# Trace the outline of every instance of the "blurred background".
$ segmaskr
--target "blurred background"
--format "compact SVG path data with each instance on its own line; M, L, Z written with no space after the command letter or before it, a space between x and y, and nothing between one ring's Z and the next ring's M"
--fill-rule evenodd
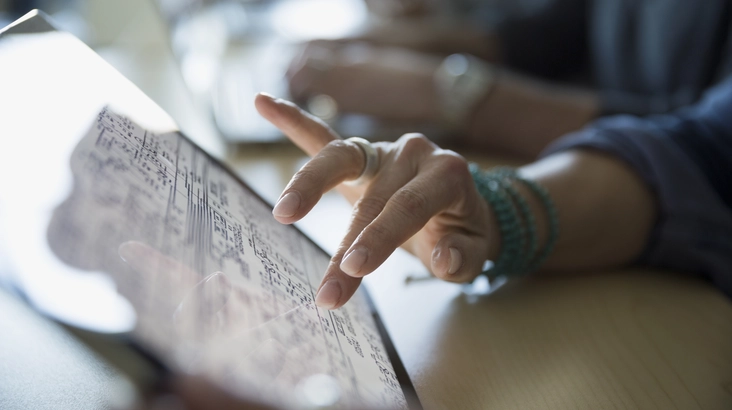
M732 73L731 3L726 0L715 0L702 9L687 1L531 0L128 0L0 0L0 25L11 21L34 7L49 12L57 25L79 37L171 114L185 132L214 153L218 143L229 148L285 142L281 134L257 115L251 102L254 94L262 91L293 100L334 127L342 135L391 140L406 132L422 132L442 145L453 143L488 153L497 149L528 159L534 158L548 143L602 115L624 113L643 115L665 112L695 102L704 90ZM461 81L478 81L462 90Z
M0 27L37 7L51 15L59 27L74 34L95 50L171 114L185 131L213 152L220 137L227 142L269 143L282 141L282 136L256 114L250 102L255 92L264 91L289 98L286 74L301 45L311 40L356 38L396 19L407 21L432 20L445 23L475 20L481 26L525 13L542 4L544 0L466 0L452 1L424 0L92 0L0 0ZM327 95L300 102L344 134L390 138L415 129L414 122L398 124L374 120L373 116L357 115L337 115L339 109ZM426 132L435 130L422 123Z

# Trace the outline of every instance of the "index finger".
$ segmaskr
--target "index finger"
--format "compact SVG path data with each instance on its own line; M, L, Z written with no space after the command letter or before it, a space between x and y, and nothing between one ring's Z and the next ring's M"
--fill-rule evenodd
M331 129L324 122L302 110L292 103L288 101L273 97L265 93L259 93L255 99L255 105L259 113L284 133L296 145L312 158L332 141L341 139L341 137ZM363 187L348 187L340 186L339 190L352 205L363 193Z
M341 138L321 120L302 110L291 102L277 98L264 93L259 93L255 98L255 107L261 115L279 129L294 143L311 157L315 155L330 142Z

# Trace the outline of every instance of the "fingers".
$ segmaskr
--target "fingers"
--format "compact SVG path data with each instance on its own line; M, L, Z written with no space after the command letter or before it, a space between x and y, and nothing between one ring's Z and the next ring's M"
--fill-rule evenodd
M292 103L264 94L257 94L255 104L260 114L286 134L294 143L311 157L315 155L330 142L342 139L320 120L301 110ZM351 203L355 202L363 191L362 187L341 187L340 191Z
M338 266L342 256L342 252L334 256L329 265L319 288L316 294L315 303L318 306L325 309L336 309L344 305L355 293L363 278L357 278L351 277L343 273Z
M315 303L322 308L335 309L347 302L357 289L363 276L372 272L390 256L395 249L411 238L415 252L437 275L449 281L462 282L471 280L480 273L490 246L486 229L490 218L487 206L477 193L465 160L457 154L440 149L421 135L408 133L393 144L379 143L380 169L356 204L350 226L338 250L331 260L317 293ZM345 180L357 177L364 168L364 158L361 148L340 138L319 120L308 115L291 103L260 94L255 102L260 113L290 137L293 141L314 158L295 175L273 210L274 218L283 223L293 223L308 213L325 192Z
M348 301L357 289L361 277L370 272L385 259L373 259L377 264L370 270L362 272L358 269L368 257L368 252L364 255L363 249L351 249L353 243L372 222L382 213L389 202L396 196L398 202L402 200L413 201L409 195L417 195L422 186L408 186L419 170L419 163L433 152L437 147L420 134L407 134L392 146L393 150L385 162L386 153L379 151L382 158L382 171L375 176L363 197L356 203L350 225L342 242L332 259L315 300L318 306L331 309L339 307ZM403 232L393 232L388 238L392 246L387 256L412 234L404 237ZM413 202L409 205L419 209L420 215L427 215L431 213L430 209L422 209L423 202ZM422 225L430 218L421 217ZM434 201L434 206L439 207L442 202ZM402 188L404 193L398 194ZM345 267L349 272L343 272ZM415 229L409 227L407 231Z
M293 223L305 216L317 203L324 193L345 180L354 179L359 176L365 165L364 151L354 143L339 139L332 141L299 170L282 193L273 210L273 214L280 223Z
M460 283L471 281L481 273L485 261L491 247L490 243L483 237L462 232L455 232L444 235L435 246L431 255L431 261L422 259L426 266L431 266L432 273L437 277L446 281Z
M393 252L399 246L423 228L432 217L446 209L455 201L455 196L445 195L445 193L452 191L454 187L444 175L442 167L437 166L420 174L397 190L388 200L380 213L366 216L375 218L363 227L356 227L360 233L346 253L340 267L347 274L354 277L361 277L370 273L383 263Z
M291 102L275 98L266 94L260 93L255 98L255 106L260 114L284 133L295 144L310 156L314 156L329 143L341 138L319 119L303 111Z
M410 171L407 163L403 169L394 169L387 174L378 174L374 179L363 197L356 203L348 230L337 251L331 260L315 299L316 304L321 307L329 309L334 309L343 305L353 296L361 282L361 277L356 277L345 273L342 269L343 257L354 241L361 233L382 211L391 197L403 186L414 177L414 171ZM359 257L356 253L351 259L351 263Z

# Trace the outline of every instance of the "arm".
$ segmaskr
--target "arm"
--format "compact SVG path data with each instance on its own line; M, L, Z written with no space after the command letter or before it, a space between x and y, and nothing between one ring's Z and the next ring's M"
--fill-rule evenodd
M291 96L304 102L311 95L325 94L334 98L340 111L370 115L381 119L438 123L442 115L441 98L437 89L434 76L443 55L459 52L469 53L491 62L505 61L509 67L545 77L565 75L579 69L586 56L585 29L587 19L584 0L555 0L539 12L523 19L507 21L496 31L484 31L466 26L460 27L435 25L427 22L383 26L363 35L367 39L383 47L356 43L318 42L309 44L293 62L288 74ZM477 104L473 113L457 132L465 137L461 142L470 147L507 152L532 159L553 140L566 133L580 128L600 113L599 97L593 92L545 82L506 72L501 74L492 90ZM521 61L515 56L534 56L532 62Z
M454 282L470 281L480 274L485 259L495 259L501 245L496 229L495 216L476 190L464 159L455 153L440 149L422 136L409 134L394 143L374 143L380 155L380 171L365 190L355 191L342 187L351 199L357 198L351 225L326 272L315 302L324 307L336 308L345 303L356 290L362 277L372 272L400 245L417 256L437 277ZM653 197L639 178L620 161L601 155L578 150L548 158L520 170L527 176L537 180L548 188L559 210L562 233L554 253L547 262L547 267L560 270L617 266L634 260L643 249L655 217ZM341 140L319 121L309 116L290 103L260 95L255 102L260 112L314 158L293 177L273 212L279 222L292 223L306 215L324 192L344 181L356 177L364 166L363 155L358 147ZM545 221L539 223L539 235L543 236ZM538 201L531 202L538 217Z
M290 73L290 92L295 98L304 99L311 95L326 94L335 99L340 111L362 113L383 119L422 122L440 122L442 107L434 76L442 60L432 55L394 48L347 45L342 47L329 43L312 43L293 64ZM477 105L474 112L458 133L464 135L463 144L484 150L503 151L527 158L534 158L551 142L560 136L580 128L593 119L599 112L599 102L596 93L548 83L501 71L492 89ZM361 54L362 60L352 60L355 54ZM344 47L355 47L346 53ZM316 56L328 56L325 61Z
M520 157L533 159L552 142L561 136L581 128L594 119L600 114L600 100L596 92L565 86L551 84L504 71L500 73L491 91L477 105L473 113L467 120L461 132L464 136L462 144L488 152L495 151L516 155Z
M578 149L552 155L521 168L521 175L536 181L546 188L555 202L559 217L560 235L553 253L544 264L545 270L558 271L573 271L603 269L627 265L637 259L645 249L656 217L655 197L648 187L628 165L612 156L598 152ZM526 191L529 202L536 215L543 215L539 202ZM540 236L546 233L546 218L538 218L537 222Z
M626 116L609 118L598 121L591 127L567 137L550 147L545 154L551 156L564 150L584 149L611 155L628 165L658 199L658 216L646 250L638 261L640 263L690 272L706 276L729 295L732 295L732 277L729 273L732 265L732 165L732 124L729 120L732 116L732 77L709 91L700 103L669 115L650 117L646 119Z
M560 218L560 235L554 252L544 264L546 270L600 269L638 263L696 273L708 277L727 294L732 295L732 194L732 122L732 77L706 94L701 103L670 115L642 119L626 116L606 119L553 145L544 158L519 170L525 176L545 185L554 201ZM478 195L461 156L438 148L421 136L409 135L392 144L380 143L381 169L366 190L343 190L351 200L357 199L353 222L323 281L338 282L339 291L320 298L320 305L334 308L344 303L356 289L361 277L375 270L400 244L420 258L437 277L454 282L469 281L479 274L484 258L495 260L501 248L494 213ZM305 215L326 189L358 174L365 164L359 150L342 142L327 128L289 103L259 96L256 107L308 154L317 156L295 176L283 194L296 191L305 198L286 216L276 214L279 220L288 224ZM538 235L545 242L547 221L542 219L537 198L523 192L538 219ZM366 258L348 262L349 253L360 247L366 250ZM342 173L323 172L334 165Z

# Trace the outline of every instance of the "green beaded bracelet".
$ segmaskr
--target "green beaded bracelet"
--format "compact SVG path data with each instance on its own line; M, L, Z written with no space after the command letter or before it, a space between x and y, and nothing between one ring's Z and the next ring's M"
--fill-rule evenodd
M519 176L513 168L498 168L491 172L482 171L477 165L470 163L470 171L477 188L482 197L491 205L497 217L498 229L502 239L501 251L493 266L483 273L492 278L503 275L516 275L529 273L535 271L551 253L557 240L559 231L559 224L556 209L547 191L536 182ZM518 181L526 186L541 202L547 215L548 225L548 234L546 243L541 250L537 252L538 242L536 228L536 220L525 199L513 185L513 181Z
M469 168L477 188L482 197L490 204L496 216L498 224L498 229L502 239L501 244L501 250L491 269L485 272L490 277L495 277L510 273L507 269L515 264L515 260L521 257L520 253L521 251L520 244L521 238L517 229L520 224L519 217L517 211L504 191L500 183L482 170L475 164L470 163Z
M509 267L509 271L516 273L526 272L532 260L536 255L537 247L538 243L536 229L536 224L534 216L530 209L528 204L524 198L512 184L511 178L508 178L504 173L494 171L488 174L493 174L509 195L514 205L519 211L524 224L520 224L519 230L519 234L522 238L520 246L523 250L523 257L516 259L514 265Z

